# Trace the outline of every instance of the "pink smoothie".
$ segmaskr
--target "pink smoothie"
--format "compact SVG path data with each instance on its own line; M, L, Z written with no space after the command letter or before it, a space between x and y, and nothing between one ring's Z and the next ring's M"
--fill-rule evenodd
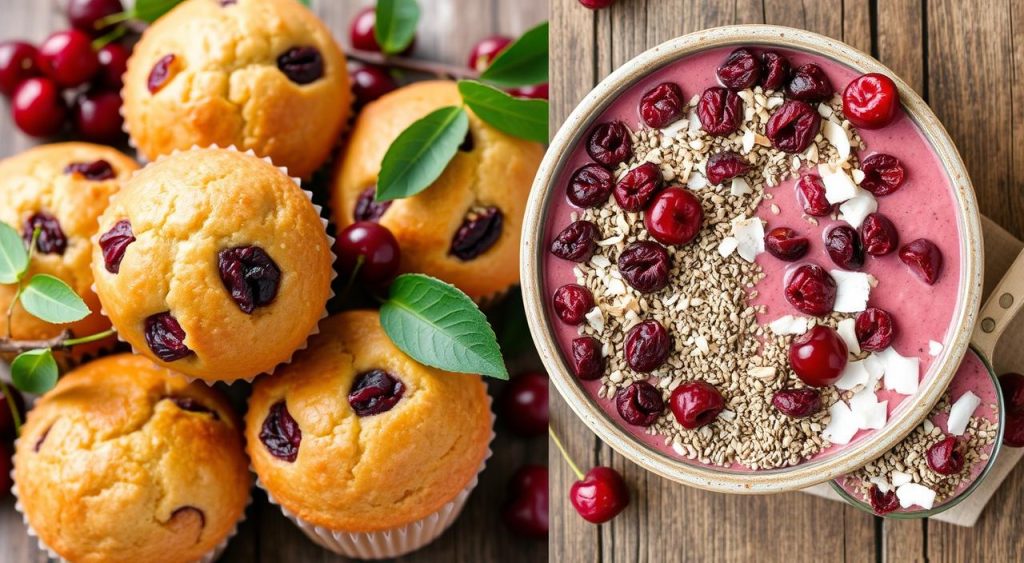
M955 403L966 391L971 391L982 400L972 416L985 419L998 425L999 412L991 406L998 405L996 383L982 359L974 351L968 351L947 391L950 404ZM983 448L983 453L988 454L989 460L978 460L970 469L970 476L961 483L954 494L940 503L936 503L935 508L954 500L977 480L993 457L994 443ZM846 478L840 477L834 481L853 497L868 503L867 499L862 497L856 487L857 482L848 482ZM929 418L933 423L945 432L949 413L941 413ZM912 507L901 512L913 512L921 509Z
M944 268L936 284L930 287L913 275L894 253L881 258L867 257L863 271L878 278L878 286L872 291L869 304L891 312L900 330L893 347L902 355L921 358L921 380L931 376L932 359L927 346L931 339L946 345L951 337L949 327L961 292L959 285L961 265L957 206L951 182L929 143L915 123L901 111L893 123L882 129L858 131L868 148L859 156L863 158L880 151L898 157L906 169L906 180L900 190L888 196L878 197L878 212L890 217L899 232L901 244L923 237L936 243L944 256ZM680 84L686 100L717 84L715 70L733 48L718 48L690 56L664 67L626 90L591 123L620 119L636 130L642 127L638 112L639 98L652 87L666 80ZM836 222L822 217L816 227L801 218L802 210L796 196L793 179L765 191L773 198L762 203L757 214L768 223L765 230L788 225L812 240L812 249L800 263L813 262L829 270L837 269L825 252L821 237ZM766 313L758 317L762 325L784 315L801 315L784 299L783 282L788 264L765 253L756 258L766 275L756 288L759 294L753 304L766 305ZM860 73L821 56L777 48L795 66L814 61L825 70L838 93ZM600 381L581 382L614 423L619 424L641 441L673 457L679 458L660 436L648 436L643 429L622 424L612 401L597 398ZM559 286L575 282L573 264L546 253L543 263L546 302ZM571 221L570 214L578 210L563 197L553 198L546 228L545 247ZM564 190L574 170L590 161L582 142L570 155L559 175L555 189ZM552 317L552 326L564 354L578 331ZM878 399L889 400L890 415L907 403L906 396L881 391ZM865 438L875 431L861 431L850 444ZM846 446L834 446L820 453L820 457ZM770 209L772 202L781 209L775 216Z

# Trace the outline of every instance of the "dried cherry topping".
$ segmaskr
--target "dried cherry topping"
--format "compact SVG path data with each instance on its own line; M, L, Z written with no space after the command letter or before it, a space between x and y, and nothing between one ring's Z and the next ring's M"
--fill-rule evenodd
M800 177L796 184L798 199L804 210L808 215L816 217L824 217L830 215L833 210L833 205L827 199L825 193L825 187L822 180L819 176L811 174L805 174Z
M672 348L672 340L667 331L660 323L654 320L646 320L636 325L627 332L625 347L625 355L627 363L635 372L648 373L662 366L668 358Z
M590 311L595 305L594 299L590 290L578 284L567 284L558 288L553 295L553 307L556 314L561 321L570 325L579 325L584 322L586 313Z
M743 117L744 112L742 99L733 91L720 87L714 87L706 89L698 101L697 115L704 130L713 136L726 136L738 130Z
M621 208L626 211L643 211L650 200L663 186L663 179L661 171L657 165L649 162L644 162L626 173L622 179L616 184L613 194L616 201Z
M880 515L888 514L900 508L900 503L894 488L883 494L877 484L873 485L869 492L869 502L875 514Z
M836 265L847 270L856 270L862 267L864 262L864 253L860 238L856 230L847 225L840 225L833 228L826 234L825 245L827 253Z
M374 369L357 375L347 397L349 404L358 417L377 415L390 410L401 400L404 393L405 386L401 380L381 369Z
M324 76L324 63L321 53L316 47L308 46L290 48L277 58L277 67L288 79L297 84L304 85L311 83Z
M185 396L171 396L166 398L174 403L178 408L184 411L203 414L210 414L214 420L219 420L219 416L217 412L213 410L194 398Z
M855 334L861 349L873 352L880 352L891 345L897 333L897 328L891 314L879 308L869 307L858 314L855 320Z
M628 127L620 120L598 124L589 136L586 148L588 153L592 159L606 167L610 168L629 159L633 155L632 141Z
M638 241L627 246L618 257L617 264L621 274L627 283L641 293L652 293L662 289L668 285L670 265L668 251L662 246L652 241Z
M68 164L64 170L64 174L78 174L91 181L101 181L111 179L116 177L116 173L110 163L102 159L90 162L76 162Z
M938 474L947 476L957 474L963 470L965 463L965 459L955 436L949 436L930 446L926 452L926 459L929 467Z
M937 280L941 272L943 259L941 252L936 245L929 240L921 238L913 241L903 246L899 252L900 260L909 267L912 272L929 285L933 285Z
M819 266L812 264L804 264L797 268L788 279L785 289L785 295L788 301L798 310L806 314L821 317L831 313L834 306L837 290L836 282L829 273Z
M353 218L355 222L366 221L378 221L392 205L393 201L376 201L376 186L372 186L365 189L358 198L354 207L353 214Z
M761 57L760 85L766 90L778 90L789 82L791 68L788 59L774 51L767 50L762 52Z
M570 224L557 235L553 241L550 249L552 254L562 259L577 262L586 262L592 257L597 247L597 240L600 235L598 227L592 222L584 220L579 220Z
M646 381L636 381L616 394L616 405L618 413L629 425L646 427L652 425L660 416L664 410L664 401L659 390Z
M271 257L259 246L245 246L221 250L218 255L218 268L221 279L231 298L245 314L250 314L258 307L266 306L273 302L278 292L281 276L281 270Z
M864 250L868 254L874 256L884 256L897 250L899 243L899 237L895 226L890 219L879 213L871 213L864 220L860 228L860 234Z
M281 400L273 404L262 424L259 439L273 456L288 462L295 462L302 439L302 431L298 424L290 414L285 401Z
M153 66L147 79L147 86L150 93L155 93L163 87L172 75L176 58L175 54L167 54L160 58Z
M794 69L785 90L786 97L806 102L822 102L827 100L833 95L835 91L828 77L819 65L812 63L808 63Z
M194 354L184 343L186 334L176 319L168 312L163 312L146 317L144 337L150 350L161 360L165 362L173 362Z
M61 227L59 220L55 217L45 212L40 211L35 213L27 218L24 223L22 236L27 244L31 244L35 229L39 228L39 235L36 241L36 250L43 254L54 254L63 255L67 247L67 238Z
M732 51L728 57L718 68L716 73L719 80L722 85L732 90L744 90L755 85L760 77L761 67L759 60L752 50L740 47Z
M814 140L820 129L821 115L807 103L796 100L788 100L771 115L766 125L766 135L776 149L789 153L799 153L804 151Z
M807 252L809 248L809 240L805 237L801 236L793 229L786 227L778 227L769 231L765 236L765 247L768 252L780 260L789 261L796 261L803 257Z
M464 261L473 260L494 246L502 234L503 226L503 214L498 208L494 206L472 210L468 213L453 238L450 249L451 254Z
M589 336L585 336L574 339L571 344L572 360L573 369L576 376L583 380L594 380L600 378L604 371L605 367L605 361L602 355L600 342L594 338Z
M728 150L724 150L716 153L710 156L707 162L706 169L706 176L709 182L713 185L720 185L724 182L747 173L750 169L750 164L748 160L734 151Z
M107 271L114 274L119 273L120 265L128 246L136 240L132 230L131 223L127 220L120 220L114 224L112 228L101 236L98 241L104 258L105 267Z
M787 416L793 418L805 418L817 413L821 410L822 404L820 392L812 388L803 388L799 389L782 389L774 393L772 397L772 404L781 412Z
M868 157L861 162L861 169L865 174L860 186L878 197L890 194L898 190L903 184L905 180L905 170L901 163L896 157L882 153L877 153Z
M575 171L571 177L567 192L568 201L577 207L588 208L604 204L613 190L613 181L612 174L600 165L591 163L583 166Z
M677 83L665 82L656 86L644 94L641 99L639 108L641 117L649 127L657 129L663 128L678 120L683 116L684 106L683 94Z

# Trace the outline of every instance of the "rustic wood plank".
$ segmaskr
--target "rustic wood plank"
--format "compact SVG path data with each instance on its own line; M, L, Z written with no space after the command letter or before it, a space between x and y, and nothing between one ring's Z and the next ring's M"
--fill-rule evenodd
M924 31L922 16L922 0L888 0L878 4L878 58L919 93L923 95L925 91Z

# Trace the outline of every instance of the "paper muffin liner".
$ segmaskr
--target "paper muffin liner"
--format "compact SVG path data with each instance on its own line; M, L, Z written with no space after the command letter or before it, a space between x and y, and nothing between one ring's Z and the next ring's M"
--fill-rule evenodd
M15 500L15 508L21 517L28 535L35 538L39 549L48 554L50 559L64 563L73 563L64 558L46 544L30 524L19 495L17 483L15 479L15 470L13 466L9 474L12 482L11 492ZM239 526L247 519L247 511L253 500L250 487L250 493L239 519L229 533L212 549L191 563L212 563L218 559L226 549L230 541L237 534ZM15 450L19 440L14 440Z
M330 235L327 229L328 221L323 215L323 207L312 203L313 195L311 191L303 189L301 179L291 176L286 167L276 166L269 157L260 157L251 149L243 151L233 145L226 147L211 145L204 147L194 145L188 149L174 151L169 154L157 157L152 163L156 163L172 156L193 151L210 149L229 150L255 157L275 167L296 184L315 210L323 226L330 256L330 277L328 285L329 292L325 301L322 314L314 324L306 338L291 354L288 358L279 362L268 371L230 380L209 380L182 373L181 375L191 382L196 381L211 387L218 382L229 384L239 381L245 381L250 383L258 376L264 374L272 374L280 367L291 363L296 353L307 348L310 338L320 332L319 324L328 316L327 303L336 296L332 287L334 281L338 276L336 268L337 257L334 251L335 238ZM130 346L133 354L147 356L145 353L141 353L129 342L123 338L119 332L115 332L117 340ZM100 304L100 312L105 318L110 319L106 312L101 299ZM93 239L93 244L98 245L98 241L102 233L97 232ZM108 203L108 207L113 204L119 192L112 195ZM144 167L132 172L132 179L137 174L141 173ZM98 296L94 280L91 290Z
M470 481L454 498L430 515L403 525L375 532L353 532L342 530L334 530L305 521L276 501L257 476L255 485L265 492L269 502L279 507L282 513L316 544L330 551L350 558L365 559L381 559L398 557L420 549L440 537L458 518L469 496L479 482L479 478L493 452L490 446L496 435L493 429L496 419L492 407L493 401L488 393L488 409L491 415L491 433L485 454L477 472Z

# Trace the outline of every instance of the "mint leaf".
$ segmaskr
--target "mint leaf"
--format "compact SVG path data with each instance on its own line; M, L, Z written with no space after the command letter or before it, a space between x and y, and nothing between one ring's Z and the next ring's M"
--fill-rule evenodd
M411 43L414 37L420 16L420 10L416 0L378 0L375 15L375 36L384 54L397 54L405 50Z
M50 323L67 323L80 320L90 314L90 309L71 287L61 280L53 276L44 274L36 274L23 289L21 297L21 303L25 310L34 316Z
M495 335L484 315L470 298L453 286L431 277L419 274L407 274L398 277L391 286L389 298L380 309L381 325L397 347L420 363L453 372L479 374L506 380L508 375Z
M27 269L29 263L28 254L24 242L18 232L8 224L0 222L0 284L16 284Z
M463 80L458 82L458 88L466 105L481 119L496 128L510 135L535 142L544 143L548 142L548 102L543 100L517 98L493 87L474 81Z
M12 381L17 389L27 393L40 394L47 392L55 386L58 376L58 368L50 348L26 351L17 356L10 365Z
M136 0L132 12L135 18L150 23L152 23L183 1L184 0Z
M544 22L526 32L512 44L502 51L498 55L479 77L483 80L507 87L526 86L548 82L548 23Z
M449 106L434 111L406 128L390 146L382 161L376 196L377 201L386 201L413 196L429 187L443 172L465 138L468 128L468 116L461 107Z

